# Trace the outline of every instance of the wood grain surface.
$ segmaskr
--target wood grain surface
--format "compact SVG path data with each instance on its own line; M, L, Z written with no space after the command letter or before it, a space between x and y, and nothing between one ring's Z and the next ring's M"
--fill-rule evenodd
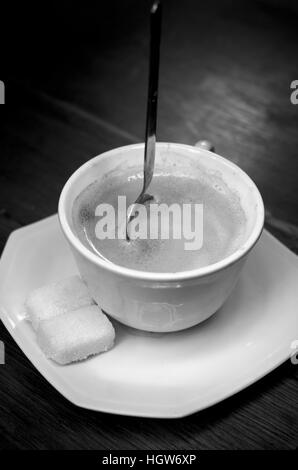
M6 84L6 105L0 108L0 247L2 251L10 231L56 212L59 194L66 179L76 168L91 157L111 148L143 140L145 117L148 58L148 1L133 0L102 2L94 6L64 0L53 4L49 2L31 3L4 11L5 27L1 31L0 78ZM268 212L268 228L288 246L298 254L297 218L298 210L298 107L290 103L290 83L298 77L297 47L298 43L298 9L294 1L262 0L258 1L165 0L161 57L158 140L193 144L202 137L211 140L219 153L237 163L255 180L263 195ZM170 420L131 418L93 412L77 408L59 395L33 367L1 324L0 338L6 345L6 365L0 365L0 449L297 449L298 429L298 367L287 363L241 393L207 410L182 419Z

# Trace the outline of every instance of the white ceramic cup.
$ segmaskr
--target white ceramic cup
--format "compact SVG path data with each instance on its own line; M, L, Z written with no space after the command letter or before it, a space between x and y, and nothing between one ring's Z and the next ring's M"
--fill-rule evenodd
M197 324L208 318L220 308L233 290L248 254L259 238L264 225L264 207L262 198L256 186L246 173L237 166L219 155L197 147L172 143L158 143L156 151L156 169L173 168L173 173L182 171L192 176L200 174L200 168L210 173L215 173L220 176L230 189L237 192L247 220L245 240L238 250L222 260L206 267L175 273L157 273L140 271L123 267L104 260L84 246L75 233L72 222L72 210L74 201L84 188L92 182L108 177L109 173L122 168L137 167L142 171L144 150L144 144L136 144L114 149L91 159L79 168L67 181L62 191L59 202L59 216L62 229L70 245L81 275L87 284L93 298L107 314L121 322L132 327L153 332L167 332L181 330Z

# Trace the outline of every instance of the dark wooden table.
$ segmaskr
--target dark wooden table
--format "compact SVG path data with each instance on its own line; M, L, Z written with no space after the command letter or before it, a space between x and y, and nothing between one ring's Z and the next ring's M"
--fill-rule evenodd
M1 31L0 78L6 85L6 105L0 108L0 241L2 250L10 231L56 212L59 193L67 177L82 163L103 151L143 139L145 119L148 45L148 1L102 2L103 6L79 5L70 1L30 3L1 13L1 23L7 25ZM217 1L165 1L161 63L158 140L191 143L201 138L208 138L214 143L218 152L240 165L258 184L272 218L269 228L288 246L298 253L297 221L298 207L298 107L290 103L290 83L298 77L298 11L294 1ZM298 367L287 363L241 393L207 410L182 419L164 420L122 417L79 409L60 396L34 368L1 324L0 338L6 345L6 364L0 367L0 449L292 449L297 447L298 429Z

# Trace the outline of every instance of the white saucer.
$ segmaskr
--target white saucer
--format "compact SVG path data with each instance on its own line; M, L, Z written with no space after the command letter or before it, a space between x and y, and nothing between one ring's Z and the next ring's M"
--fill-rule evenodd
M210 406L239 391L260 378L289 358L292 352L291 345L298 337L298 257L291 252L265 231L248 260L235 291L221 310L201 325L179 333L157 334L141 333L116 323L116 344L112 350L83 362L65 366L59 366L45 357L37 345L34 332L24 318L22 304L28 292L37 287L77 272L72 256L59 227L57 215L11 233L0 262L0 305L2 321L22 350L39 371L59 392L76 405L95 410L129 415L157 417L181 417Z

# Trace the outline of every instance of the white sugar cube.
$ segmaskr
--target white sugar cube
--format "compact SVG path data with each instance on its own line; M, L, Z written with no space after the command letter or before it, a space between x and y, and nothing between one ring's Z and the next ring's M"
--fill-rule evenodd
M40 322L82 307L94 304L94 302L90 296L86 285L78 275L75 275L70 277L37 289L31 292L27 298L25 305L28 316L28 318L32 323L33 328L37 330Z
M115 334L113 326L107 317L97 305L85 307L41 322L37 331L37 340L39 345L47 357L62 365L81 360L93 355L106 351L112 347L114 342Z

